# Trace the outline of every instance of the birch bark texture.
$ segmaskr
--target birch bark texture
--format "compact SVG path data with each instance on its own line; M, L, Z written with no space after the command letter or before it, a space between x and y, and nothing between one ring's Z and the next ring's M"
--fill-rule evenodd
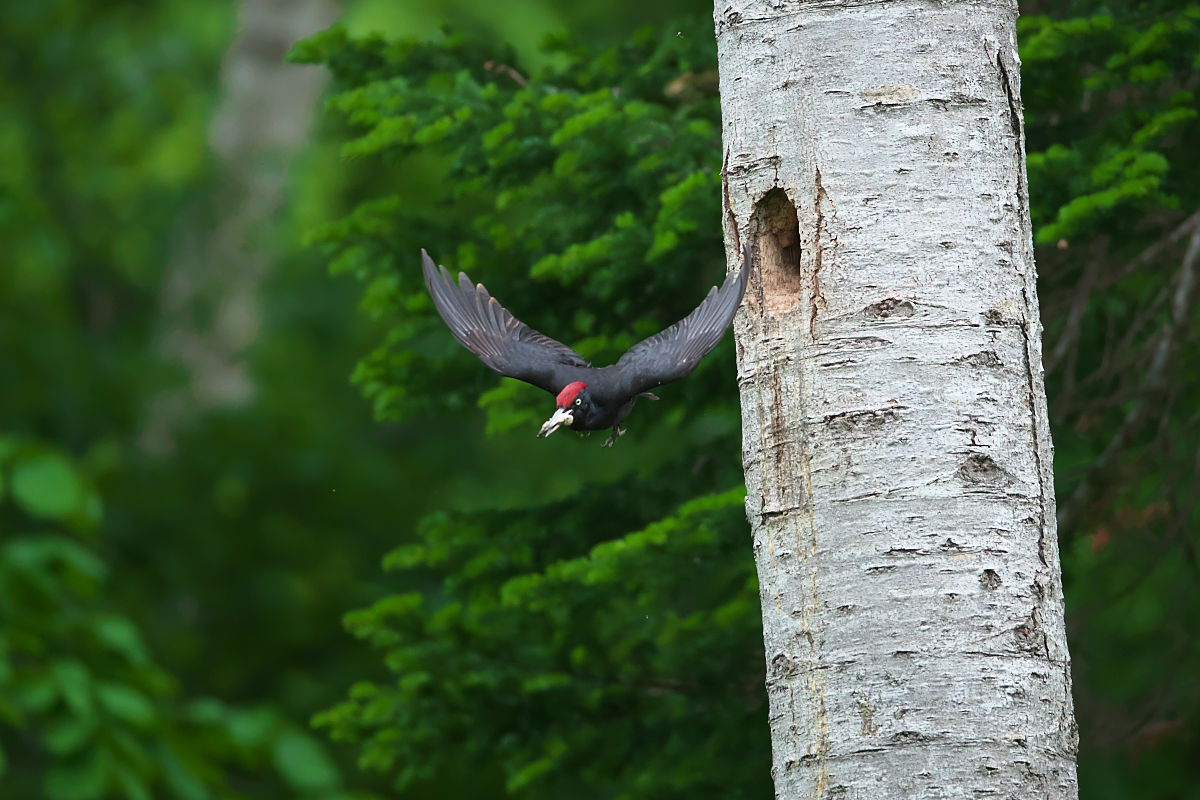
M1076 735L1065 629L1026 174L1015 32L1016 4L1010 0L717 0L715 10L726 157L727 243L732 265L747 235L758 267L736 326L747 506L761 588L775 787L778 799L1002 798L1052 800L1076 797Z

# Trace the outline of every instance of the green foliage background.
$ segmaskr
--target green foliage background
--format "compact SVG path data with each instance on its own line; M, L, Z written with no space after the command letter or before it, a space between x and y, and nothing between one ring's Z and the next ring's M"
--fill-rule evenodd
M728 340L692 377L638 410L629 434L612 451L569 436L532 439L548 403L537 389L494 377L446 335L419 283L418 247L482 280L523 319L601 362L686 312L721 273L719 111L709 5L635 3L434 3L351 3L340 26L296 45L292 69L327 69L333 81L324 120L288 172L287 202L254 243L273 265L257 296L263 323L247 358L257 391L248 403L196 414L164 454L140 444L155 400L184 379L160 345L164 279L194 230L216 235L223 213L209 127L222 92L221 65L236 32L238 5L184 0L145 3L68 0L8 8L0 37L0 235L6 243L0 297L0 797L95 798L770 797L757 594L741 505L737 404ZM1198 314L1183 262L1200 214L1200 4L1180 1L1114 5L1068 0L1025 4L1020 27L1029 152L1079 721L1084 798L1197 798L1200 651L1197 644Z

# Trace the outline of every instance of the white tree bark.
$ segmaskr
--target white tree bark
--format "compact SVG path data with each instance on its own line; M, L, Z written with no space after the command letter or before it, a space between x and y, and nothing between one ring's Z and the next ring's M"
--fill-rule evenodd
M778 798L1003 798L1044 800L1076 797L1074 724L1055 523L1052 470L1024 159L1014 1L930 2L923 0L718 0L715 7L726 145L729 253L736 264L740 238L750 236L759 269L736 325L749 517L761 586L775 785Z
M163 356L185 368L186 384L158 394L148 409L140 440L145 451L171 453L177 429L204 411L241 406L253 397L253 386L245 358L260 329L259 286L266 279L277 250L271 241L271 225L285 199L289 165L309 137L319 98L325 84L324 72L286 63L285 56L293 43L330 25L338 10L332 0L242 0L239 7L239 31L222 64L221 99L210 126L209 143L215 163L217 193L210 214L187 225L164 276L159 334Z

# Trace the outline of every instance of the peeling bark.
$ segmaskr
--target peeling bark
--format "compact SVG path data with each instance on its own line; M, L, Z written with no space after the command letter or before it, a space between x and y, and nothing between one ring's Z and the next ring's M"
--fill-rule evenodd
M775 783L778 798L1076 798L1076 738L1055 524L1051 442L1048 430L1027 188L1013 2L723 0L715 5L726 148L727 233L731 263L737 263L741 236L749 236L758 267L736 326L748 512L760 578Z

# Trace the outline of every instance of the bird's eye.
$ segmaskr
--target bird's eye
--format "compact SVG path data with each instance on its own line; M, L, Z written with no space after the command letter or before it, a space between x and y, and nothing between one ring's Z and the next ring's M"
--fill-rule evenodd
M579 397L574 401L574 405L579 406L581 405L582 401Z

